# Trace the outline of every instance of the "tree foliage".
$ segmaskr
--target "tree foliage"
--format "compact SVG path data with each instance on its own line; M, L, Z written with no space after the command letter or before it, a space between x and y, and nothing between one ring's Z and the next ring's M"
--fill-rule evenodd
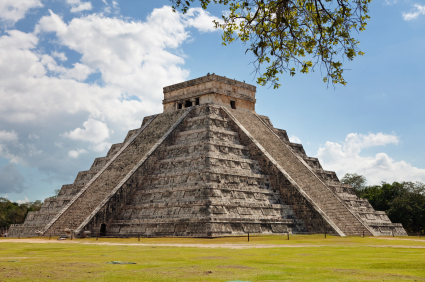
M230 11L222 17L222 22L215 22L217 28L223 29L223 45L227 45L238 39L247 44L246 52L252 52L257 59L253 62L257 76L257 84L264 85L270 82L276 88L280 87L278 75L286 71L293 77L297 72L306 73L319 67L322 72L324 82L347 85L343 75L344 70L341 60L345 59L352 60L358 55L365 54L358 48L359 42L353 37L353 33L365 30L367 24L370 0L199 0L202 8L206 9L211 2L228 6ZM190 4L198 0L171 0L174 10L179 9L184 13L188 11ZM263 73L260 68L264 64L267 70Z
M402 223L406 231L412 233L425 232L425 184L420 182L412 183L414 182L394 182L391 184L383 182L379 185L367 186L365 185L366 181L366 177L356 174L347 174L342 178L341 182L352 185L355 189L356 193L359 197L368 199L368 200L375 210L384 211L392 222Z
M54 192L55 195L52 197L57 197L59 194L61 190L62 189L55 189Z
M20 204L12 202L5 198L0 197L0 227L7 228L12 224L20 224L24 222L26 216L29 211L37 211L41 209L42 202L38 200L34 202Z
M341 182L345 184L349 184L354 188L357 195L360 196L361 191L365 189L367 180L366 179L364 176L353 173L354 174L347 173L341 180Z
M371 204L375 209L385 211L392 222L397 222L402 223L407 232L415 233L418 232L425 233L425 184L418 182L415 183L411 182L394 182L391 184L383 182L381 185L367 187L361 192L361 197L368 199Z

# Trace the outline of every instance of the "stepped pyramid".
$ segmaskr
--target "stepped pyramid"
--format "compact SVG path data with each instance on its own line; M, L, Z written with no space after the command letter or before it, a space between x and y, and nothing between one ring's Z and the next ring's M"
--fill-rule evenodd
M351 186L340 183L335 173L323 170L317 158L308 157L300 144L290 143L286 131L274 128L268 117L255 114L255 86L212 74L164 88L164 110L162 114L145 117L140 128L129 132L123 143L112 145L106 157L96 158L90 170L79 173L73 184L63 185L57 197L46 199L40 211L29 213L24 224L11 226L10 236L35 236L40 233L61 236L68 227L79 237L85 231L113 236L173 236L212 237L253 233L319 233L326 232L341 236L354 235L407 235L401 224L391 222L384 212L375 211L366 199L358 199Z

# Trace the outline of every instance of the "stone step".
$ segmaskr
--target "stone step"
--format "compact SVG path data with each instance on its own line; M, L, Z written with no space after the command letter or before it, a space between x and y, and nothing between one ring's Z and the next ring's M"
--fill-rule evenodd
M219 151L215 147L222 147L247 151L248 149L247 147L240 144L237 144L215 140L204 141L200 140L192 140L184 143L175 144L173 145L167 146L166 151L170 151L178 149L187 149L193 147L197 147L196 150L199 151L199 150L206 151L212 151L210 150ZM216 146L214 147L210 147L212 146Z
M92 165L90 169L92 171L98 170L99 168L103 168L108 162L111 159L107 157L98 157L100 158L96 158Z
M166 184L162 185L150 186L152 184L147 183L143 186L143 190L138 190L137 193L145 193L143 192L150 193L155 190L162 191L181 191L198 187L197 189L212 189L216 190L218 189L224 193L232 191L237 191L254 193L258 193L262 192L267 193L266 191L270 191L270 193L277 193L266 185L269 185L268 180L268 176L264 176L264 181L261 185L257 184L241 185L229 185L225 183L212 182L204 181L206 182L192 183Z
M223 121L224 122L228 122L226 121L230 120L220 115L212 114L206 114L204 115L197 115L193 117L190 117L185 120L185 124L188 124L195 121L203 120L207 119Z
M141 204L159 204L174 205L180 203L193 203L199 201L205 201L211 205L220 204L232 205L236 203L252 204L253 207L260 206L266 206L275 204L282 205L279 195L274 194L256 193L250 194L237 191L229 191L226 193L211 194L211 192L203 191L194 191L182 191L185 193L173 192L175 193L164 192L145 194L138 194L134 195L134 202L139 203L133 207L136 209Z
M256 178L260 178L261 170L257 164L252 164L243 162L239 163L239 162L230 161L219 159L199 159L191 162L178 162L181 166L173 167L173 163L166 166L160 166L156 172L152 176L166 177L170 177L180 175L184 175L198 173L208 173L208 172L216 174L227 175L243 176Z
M227 193L235 192L239 192L251 195L258 194L271 195L280 196L279 192L273 190L269 188L257 186L249 185L251 186L235 186L231 187L225 186L220 187L215 183L207 182L199 183L195 185L190 185L190 184L170 186L149 187L147 186L142 189L138 190L135 195L147 195L155 193L177 193L193 191L205 190L205 193L210 193L210 197L227 197Z
M179 141L182 140L186 140L192 136L190 135L196 135L209 136L206 134L210 134L210 136L214 137L215 135L213 134L219 134L223 135L236 136L237 138L238 134L236 132L229 130L217 127L208 127L210 128L204 127L206 128L201 128L197 129L189 130L182 131L177 134L176 135ZM193 137L196 138L198 137ZM182 138L187 138L185 139Z
M171 158L173 157L166 158L159 161L158 164L160 166L164 164L164 165L177 163L182 162L208 158L213 159L225 161L229 161L249 164L254 165L258 165L258 162L254 160L237 156L230 156L226 154L222 153L213 152L209 151L205 151L205 154L193 154L185 156L177 157Z
M111 159L121 148L124 144L125 143L116 143L118 144L113 144L109 150L107 154L106 158Z
M209 216L203 216L205 217L193 218L188 218L183 221L186 223L199 223L199 220L203 218L208 222L213 223L221 223L225 222L240 223L251 223L255 224L262 223L276 223L291 224L293 221L290 219L274 219L272 218L268 219L240 218L212 218ZM112 225L133 225L150 224L169 223L173 222L174 223L182 223L176 218L163 218L161 219L149 219L141 221L142 220L114 220Z

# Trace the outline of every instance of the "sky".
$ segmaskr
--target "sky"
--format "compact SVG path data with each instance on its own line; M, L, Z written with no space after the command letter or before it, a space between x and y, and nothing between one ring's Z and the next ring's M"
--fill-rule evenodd
M214 28L213 20L218 20L228 8L214 4L206 11L195 5L185 14L173 13L168 0L0 0L0 196L18 202L41 200L54 195L54 190L73 182L78 172L89 169L95 158L105 156L111 144L123 142L128 130L140 127L143 117L162 112L163 87L213 73L246 82L257 86L257 99L256 112L269 117L276 128L285 129L293 142L301 143L309 156L319 158L325 170L335 171L340 179L347 173L357 173L365 176L369 185L397 181L425 181L425 70L425 0L374 0L369 8L371 18L365 31L355 35L361 43L359 47L366 54L350 62L344 61L346 86L331 87L324 83L319 69L308 74L280 75L280 89L257 85L252 63L254 58L249 53L245 54L246 46L238 41L227 46L221 44L221 31Z

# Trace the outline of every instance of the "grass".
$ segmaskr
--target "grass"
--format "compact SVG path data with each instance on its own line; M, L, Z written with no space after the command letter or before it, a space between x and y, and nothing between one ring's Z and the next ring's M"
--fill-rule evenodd
M0 281L46 281L50 280L73 281L99 280L106 281L292 281L425 281L425 240L413 237L380 239L379 238L343 237L329 236L325 239L322 235L292 235L288 242L285 236L251 236L249 244L246 237L237 237L210 239L176 238L142 238L139 244L151 244L137 247L138 239L80 239L60 244L38 244L21 242L13 243L7 238L0 238ZM158 244L179 244L220 245L220 248L162 246ZM137 263L132 265L107 264L112 261L126 261ZM107 243L123 245L97 245L92 243ZM235 246L245 247L241 249L231 249Z

